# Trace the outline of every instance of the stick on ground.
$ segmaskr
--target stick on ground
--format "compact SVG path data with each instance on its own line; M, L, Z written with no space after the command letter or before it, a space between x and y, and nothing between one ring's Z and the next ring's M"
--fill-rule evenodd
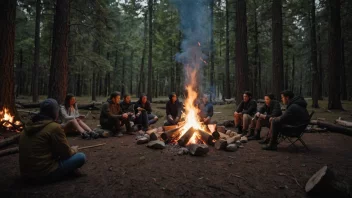
M91 148L98 147L105 145L107 143L101 143L103 144L98 144L89 146L81 147L77 148L80 150Z

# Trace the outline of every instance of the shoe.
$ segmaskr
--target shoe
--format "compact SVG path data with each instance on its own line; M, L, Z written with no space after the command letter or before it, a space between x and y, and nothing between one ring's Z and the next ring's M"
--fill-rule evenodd
M250 129L249 131L250 132L245 135L247 138L248 138L252 136L254 136L254 129Z
M255 130L254 135L253 135L249 137L248 136L248 140L261 140L260 135L260 130Z
M91 136L86 132L85 132L81 133L81 135L82 139L86 139L89 140Z
M95 139L99 138L99 134L93 131L89 132L86 134L90 135L91 138Z
M247 136L248 132L247 130L243 130L241 136L242 137L243 136Z
M275 144L271 143L270 145L270 143L268 144L263 146L262 149L265 150L269 150L276 151L277 149L277 144Z
M241 134L243 133L242 128L242 126L238 126L238 128L237 126L238 132L236 133Z
M270 139L268 138L266 138L257 142L260 144L268 144L270 141Z

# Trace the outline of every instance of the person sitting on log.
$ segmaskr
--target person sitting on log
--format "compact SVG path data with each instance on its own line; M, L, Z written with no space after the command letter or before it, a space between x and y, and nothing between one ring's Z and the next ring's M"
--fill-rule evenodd
M120 99L121 95L120 92L112 92L110 96L106 103L104 103L101 110L100 119L100 124L103 129L111 130L112 136L116 136L121 137L124 135L121 131L121 127L125 125L126 127L126 133L131 134L132 134L132 130L129 119L127 113L123 113L120 106Z
M248 91L245 91L243 95L243 101L238 105L237 109L234 113L234 119L235 127L238 128L238 133L244 135L246 135L250 124L252 119L254 115L257 111L257 104L255 100L253 99L252 98L252 93Z
M56 100L50 98L43 101L40 105L40 112L31 119L27 124L23 132L21 133L19 143L19 160L21 177L28 182L52 182L60 180L70 175L77 176L83 176L79 169L79 168L83 166L86 161L85 153L77 152L78 148L77 146L70 147L65 133L60 125L56 121L59 114L59 106Z
M81 135L83 139L98 138L99 134L94 132L88 125L84 123L83 118L84 120L85 116L79 114L75 96L72 94L68 94L65 99L64 103L60 108L60 113L62 121L62 125L66 133L69 133L74 131L78 131Z
M175 94L174 92L169 95L169 100L166 105L166 113L167 119L164 125L165 126L177 125L180 120L181 116L181 108L182 108L181 104L178 100L176 93Z
M271 117L277 117L282 115L281 107L279 101L275 100L274 95L272 94L266 94L264 97L265 105L259 109L259 110L255 115L251 122L250 128L250 132L247 136L249 141L250 140L260 140L260 132L262 127L269 127L270 129L270 123L269 121ZM268 135L266 139L259 143L265 143L266 145L269 141Z
M294 97L294 93L291 91L286 90L282 92L281 93L281 97L283 104L287 105L286 111L284 111L282 115L278 117L272 117L269 119L271 122L271 136L270 140L268 144L262 147L264 150L277 150L277 144L278 136L280 131L283 127L285 125L298 126L309 122L310 118L309 119L309 114L307 110L307 102L305 101L303 97L299 96Z
M146 94L142 94L137 102L134 107L136 116L136 123L142 125L142 130L147 131L149 127L151 124L155 124L158 120L158 118L156 115L152 114L152 110L150 102L147 100L147 96Z
M121 106L122 113L127 113L129 118L130 123L131 122L134 122L136 117L135 116L134 109L134 105L131 101L131 96L130 94L126 94L123 96L123 100L120 104L120 108Z
M211 119L213 115L213 104L208 101L209 100L209 96L206 94L204 94L202 98L201 104L199 105L200 111L199 115L201 120L199 120L205 124L209 124L211 123Z

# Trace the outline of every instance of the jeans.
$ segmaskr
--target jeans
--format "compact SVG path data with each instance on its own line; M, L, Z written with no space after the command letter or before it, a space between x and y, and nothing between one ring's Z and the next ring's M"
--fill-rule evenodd
M59 166L55 171L51 173L47 176L48 180L53 181L57 181L62 179L67 176L68 176L74 172L77 169L83 166L86 161L86 157L84 153L80 152L78 152L69 158L65 160L60 160L59 162Z
M147 112L145 111L141 111L141 114L137 117L136 118L136 123L141 124L144 129L147 129L149 125L153 124L157 122L157 119L154 118L158 118L155 115L151 114L147 114Z

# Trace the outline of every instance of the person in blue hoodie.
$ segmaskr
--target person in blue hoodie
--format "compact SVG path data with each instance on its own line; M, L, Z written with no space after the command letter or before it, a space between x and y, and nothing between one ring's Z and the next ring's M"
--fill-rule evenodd
M165 126L175 125L179 122L181 117L181 113L182 105L178 100L176 93L175 94L174 92L169 95L169 100L166 105L166 112L167 120L164 125Z
M272 117L270 118L271 124L271 136L269 144L266 145L262 147L262 149L267 150L277 150L277 144L278 136L280 131L283 127L283 125L287 125L296 126L304 124L309 122L310 118L309 119L309 114L307 110L307 103L302 96L297 96L295 97L293 92L291 91L286 90L286 91L281 92L281 98L283 103L287 106L286 110L281 116L277 117Z

